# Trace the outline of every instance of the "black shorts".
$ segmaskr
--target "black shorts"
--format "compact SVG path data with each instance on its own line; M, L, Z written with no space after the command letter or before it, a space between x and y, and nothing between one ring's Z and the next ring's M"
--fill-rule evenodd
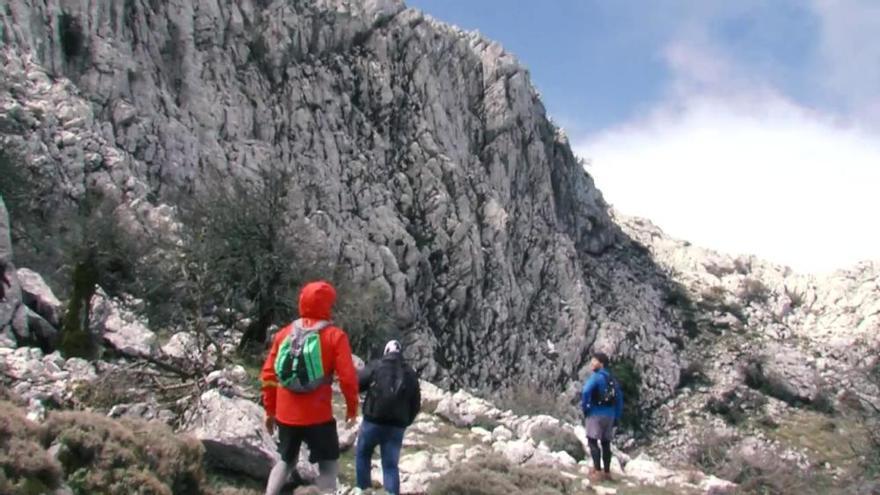
M309 462L313 463L338 459L340 454L338 437L335 418L329 422L315 425L303 426L295 426L278 423L280 443L279 452L283 461L289 463L297 461L301 444L304 440L310 452Z

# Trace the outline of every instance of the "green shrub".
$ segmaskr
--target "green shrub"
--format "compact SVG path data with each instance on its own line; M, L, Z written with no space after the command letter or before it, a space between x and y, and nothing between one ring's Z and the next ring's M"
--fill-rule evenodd
M630 358L620 358L611 360L609 368L612 374L617 380L620 385L623 392L624 402L623 416L620 421L622 427L635 431L642 431L645 425L639 405L640 395L640 389L642 381L641 376L635 364L635 361Z
M739 291L739 296L746 304L759 303L766 303L770 295L770 290L761 280L750 278L745 278L743 281Z
M545 443L551 451L564 451L573 457L576 461L580 461L586 458L586 452L581 442L575 433L567 429L557 426L546 425L538 428L532 432L532 436L536 441Z
M443 476L432 481L427 490L428 495L503 495L520 494L565 495L577 493L573 482L561 476L558 472L547 469L514 466L501 459L483 457L464 464L459 464Z

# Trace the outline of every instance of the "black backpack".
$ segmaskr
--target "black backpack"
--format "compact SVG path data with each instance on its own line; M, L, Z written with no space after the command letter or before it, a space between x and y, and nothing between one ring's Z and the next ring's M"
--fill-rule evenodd
M599 373L604 373L606 380L606 385L604 393L597 390L594 393L593 400L593 404L597 406L614 406L617 401L618 382L609 371L599 371Z
M394 422L408 422L408 384L406 366L401 359L384 360L373 370L364 410L364 414L375 420Z

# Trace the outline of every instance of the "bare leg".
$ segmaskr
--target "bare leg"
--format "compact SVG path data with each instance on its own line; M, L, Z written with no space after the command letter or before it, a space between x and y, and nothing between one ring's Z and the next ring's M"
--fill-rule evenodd
M333 460L329 461L318 461L319 474L316 480L316 486L324 493L334 493L337 487L338 465L338 460Z
M271 470L267 484L265 495L279 495L290 474L292 467L282 460L279 460Z

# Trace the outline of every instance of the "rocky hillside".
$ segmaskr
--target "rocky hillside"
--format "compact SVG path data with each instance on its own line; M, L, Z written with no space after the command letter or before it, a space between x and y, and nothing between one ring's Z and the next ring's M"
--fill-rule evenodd
M270 177L280 178L282 205L274 212L296 231L284 231L279 246L296 251L306 239L336 265L308 273L330 278L345 272L380 295L390 312L423 379L441 387L413 437L441 433L418 445L407 474L421 484L420 472L451 470L473 452L501 453L517 463L551 458L579 483L579 467L522 428L537 421L580 434L573 425L502 410L459 391L466 388L485 395L512 385L553 392L565 404L584 378L590 350L607 350L622 367L632 408L621 446L630 453L647 453L670 467L690 465L741 482L786 484L781 472L766 473L772 459L822 477L813 487L847 486L846 476L875 477L880 413L880 280L875 262L823 277L804 275L746 256L730 257L669 238L648 221L615 215L575 158L564 135L549 120L525 69L498 44L442 24L394 0L94 2L8 0L0 10L0 166L4 201L0 201L0 344L5 382L26 400L29 417L40 420L65 407L164 421L203 440L209 461L226 460L222 468L260 478L272 457L272 440L260 431L253 368L234 351L253 318L226 309L230 300L196 301L188 323L159 328L143 318L146 302L111 284L98 290L87 272L57 279L54 273L77 274L76 244L53 266L29 266L40 240L77 236L88 244L114 230L77 212L92 211L94 195L115 200L109 218L138 244L159 236L166 251L147 259L158 265L174 257L186 259L180 279L150 279L155 286L202 282L194 268L210 261L180 249L181 239L202 234L184 212L185 198ZM85 360L53 352L84 314L102 347L102 359ZM653 472L676 486L704 490L701 475L662 470L652 463ZM124 271L136 251L119 251L109 267ZM58 237L39 222L53 217L68 219ZM23 228L21 198L30 199L30 229ZM149 383L149 389L108 386L122 375L125 383ZM226 421L216 411L231 411L256 423ZM230 437L210 436L231 427Z
M497 43L447 26L392 0L181 2L98 1L90 3L10 0L0 11L0 57L5 68L0 83L0 116L4 146L22 150L25 171L52 184L43 191L52 208L70 208L93 191L121 200L119 216L155 230L157 218L174 220L174 198L204 188L216 175L231 183L255 177L265 168L290 173L285 215L301 220L301 232L390 301L423 376L443 385L496 389L523 375L537 384L561 387L581 381L590 349L599 346L635 363L646 405L656 404L673 392L679 370L674 344L682 333L667 316L661 300L665 279L646 255L611 221L601 194L572 154L565 136L550 122L525 69Z
M12 456L0 456L0 487L7 493L27 493L25 488L40 486L50 493L91 493L109 489L128 489L146 482L145 493L214 493L234 495L259 494L272 463L277 460L275 441L262 427L263 412L254 402L247 372L239 365L210 373L197 387L181 381L175 389L196 391L196 401L184 397L172 404L161 387L130 387L131 383L162 372L147 362L105 361L90 363L78 358L64 359L57 353L45 355L37 348L0 348L4 362L0 406L7 420L0 425L0 440L29 438L29 462L16 461ZM537 494L640 494L732 494L736 485L693 469L668 469L644 454L632 458L619 451L612 465L615 481L592 484L588 479L589 465L583 427L543 415L521 415L499 408L464 391L448 392L422 381L422 411L407 432L400 464L402 493L457 493L481 485L485 493L500 493L508 483L523 483L516 473L521 472ZM349 494L354 481L353 445L358 428L348 429L340 422L338 427L342 452L339 495ZM314 480L318 467L307 462L307 449L298 466L299 482ZM4 402L10 378L14 396L25 400L27 408ZM382 482L380 462L377 455L373 463L373 480ZM79 463L67 452L79 452L91 461ZM338 416L345 410L342 396L335 395ZM58 407L84 409L90 412L67 412L53 409ZM151 449L161 451L163 455L150 455ZM25 449L13 441L10 448ZM168 343L163 354L175 345ZM41 404L52 404L49 411Z
M654 437L647 451L668 463L695 462L712 472L732 479L733 475L718 468L727 463L759 458L759 463L773 464L775 458L827 480L843 480L856 475L856 484L846 487L823 485L821 480L798 480L776 473L767 476L801 487L832 493L875 493L880 445L880 264L868 262L824 276L793 273L790 269L762 261L752 256L730 256L670 238L647 220L615 215L616 221L636 240L645 245L673 283L666 301L687 332L689 343L682 352L683 370L676 395L657 410L653 418ZM855 465L867 467L866 471L853 470Z

